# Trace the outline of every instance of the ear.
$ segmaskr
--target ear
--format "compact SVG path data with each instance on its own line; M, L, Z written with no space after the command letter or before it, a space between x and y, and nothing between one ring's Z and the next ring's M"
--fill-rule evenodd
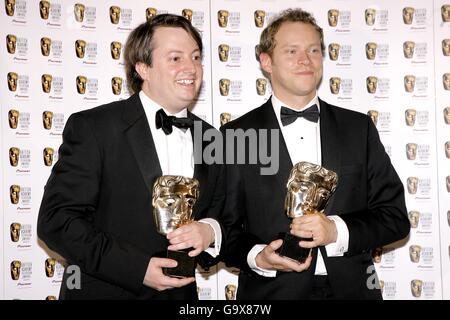
M137 64L136 62L135 69L137 73L138 73L142 80L147 78L148 70L148 65L142 62L138 62Z
M259 57L260 61L261 67L266 73L271 74L272 72L272 63L271 58L268 53L262 52Z

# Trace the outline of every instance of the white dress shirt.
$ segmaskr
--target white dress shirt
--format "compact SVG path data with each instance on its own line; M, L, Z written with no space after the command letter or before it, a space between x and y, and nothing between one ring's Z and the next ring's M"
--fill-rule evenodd
M166 114L178 117L187 117L187 108L176 114L172 114L151 99L141 90L139 96L143 106L149 125L155 146L161 169L163 175L178 175L192 178L194 174L193 140L190 129L184 131L177 127L173 126L172 134L166 135L162 129L156 129L155 116L157 111L163 109ZM213 228L215 236L214 248L207 248L206 250L211 256L216 257L220 251L222 237L219 223L215 219L209 218L199 220L199 222L208 224Z
M281 116L280 114L282 106L298 111L300 111L282 102L272 94L272 103L288 152L293 164L303 161L319 164L321 163L320 121L316 123L300 117L294 122L286 126L281 123ZM348 250L349 234L348 229L345 223L339 216L334 215L327 217L335 222L338 234L336 242L326 245L325 248L328 256L333 257L342 256ZM251 269L261 275L268 277L276 277L276 271L259 268L256 264L256 257L259 252L263 250L266 245L255 245L248 254L247 261ZM319 249L315 273L317 275L326 275L327 271L320 251ZM316 96L303 108L303 110L315 104L320 108L318 97L316 92Z

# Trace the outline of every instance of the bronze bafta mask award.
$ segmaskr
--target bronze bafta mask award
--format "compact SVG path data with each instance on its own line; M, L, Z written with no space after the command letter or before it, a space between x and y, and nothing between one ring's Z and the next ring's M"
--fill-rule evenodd
M294 218L306 215L322 213L330 197L337 187L338 177L336 173L318 165L306 162L300 162L295 165L291 171L287 186L287 194L285 200L285 213L290 218ZM309 255L311 249L307 248L303 248L299 246L299 241L312 241L312 239L301 238L289 233L286 233L283 244L279 253L281 255L303 263Z
M196 179L180 176L174 176L166 175L158 178L154 184L153 189L152 201L153 209L153 216L158 233L164 236L181 226L189 223L193 221L192 212L199 194L199 183ZM175 268L163 268L164 274L174 277L193 277L195 274L195 257L191 257L187 254L192 249L184 249L186 250L174 251L167 250L167 258L176 260L178 264Z

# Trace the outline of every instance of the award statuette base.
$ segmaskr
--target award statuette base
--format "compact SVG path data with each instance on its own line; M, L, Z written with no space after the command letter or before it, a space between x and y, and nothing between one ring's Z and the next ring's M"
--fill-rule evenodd
M304 248L299 246L299 241L312 241L312 238L301 238L291 234L292 233L286 233L284 237L282 246L278 250L278 254L281 256L286 257L299 262L304 263L310 253L311 249L309 248Z
M179 278L191 277L195 277L195 269L196 261L195 257L190 257L187 253L193 249L184 249L186 250L174 251L167 250L167 258L172 259L177 261L177 266L173 268L163 268L163 273L167 276Z

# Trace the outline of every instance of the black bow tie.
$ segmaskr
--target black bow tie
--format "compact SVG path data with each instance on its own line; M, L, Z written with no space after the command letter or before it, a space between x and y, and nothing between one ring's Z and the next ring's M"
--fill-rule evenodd
M284 126L288 125L294 122L298 117L302 117L306 119L307 120L317 123L319 118L319 110L316 104L315 104L310 107L302 111L296 111L285 107L281 107L281 121L283 125Z
M182 118L178 118L174 116L169 116L165 113L163 109L161 109L156 112L155 122L156 124L156 128L158 129L162 128L163 132L167 135L171 134L173 129L172 126L175 126L181 129L183 129L187 130L187 129L192 127L193 125L193 120L189 118L186 117Z

